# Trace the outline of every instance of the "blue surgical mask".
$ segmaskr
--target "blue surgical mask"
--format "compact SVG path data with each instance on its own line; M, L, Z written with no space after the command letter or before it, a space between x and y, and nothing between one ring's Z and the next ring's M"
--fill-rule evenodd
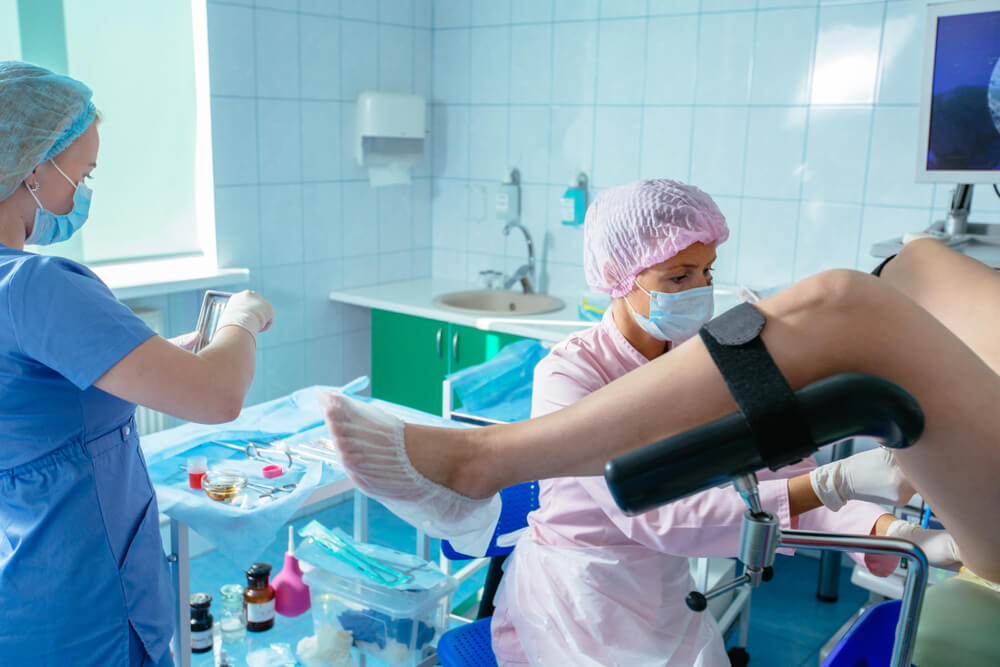
M713 287L710 285L674 293L652 292L648 291L636 282L640 290L649 295L650 301L649 318L639 314L625 298L637 323L644 331L657 340L670 341L676 344L694 336L703 325L711 319L714 310Z
M74 183L53 160L53 165L66 180L75 187L73 202L73 208L69 213L62 215L57 215L44 208L33 190L25 182L26 187L38 206L35 214L33 230L25 241L25 245L47 245L68 240L86 221L88 217L92 196L92 190L82 182L78 184Z

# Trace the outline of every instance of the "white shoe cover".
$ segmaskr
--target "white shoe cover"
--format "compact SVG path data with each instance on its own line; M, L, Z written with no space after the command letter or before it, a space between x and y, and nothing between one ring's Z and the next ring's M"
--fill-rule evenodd
M483 555L490 544L500 515L501 501L499 494L485 499L471 499L428 479L415 469L406 453L404 438L404 422L372 405L339 394L320 392L318 397L346 473L363 493L377 500L399 517L431 536L449 540L457 551L473 556Z

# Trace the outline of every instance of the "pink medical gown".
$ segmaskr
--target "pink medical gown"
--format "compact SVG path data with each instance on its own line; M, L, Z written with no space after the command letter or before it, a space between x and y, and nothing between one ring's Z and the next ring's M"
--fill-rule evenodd
M492 627L493 646L499 665L584 666L629 666L724 667L729 665L720 631L710 613L691 613L683 599L694 588L688 557L732 557L737 553L744 503L732 487L711 489L636 517L626 516L615 504L602 476L541 480L539 509L528 516L529 525L508 561L496 599ZM556 346L535 368L532 415L539 416L563 408L647 362L616 327L610 308L598 326L575 334ZM798 516L794 526L790 514L786 479L808 472L817 465L812 458L778 471L759 471L762 505L777 514L782 527L868 535L884 509L874 503L850 502L837 514L822 508ZM896 558L854 555L855 559L880 576L893 572Z

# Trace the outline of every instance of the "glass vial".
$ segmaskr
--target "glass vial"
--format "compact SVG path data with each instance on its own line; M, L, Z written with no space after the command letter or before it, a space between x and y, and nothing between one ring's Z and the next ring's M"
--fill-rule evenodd
M252 565L247 571L247 585L244 595L247 623L247 630L251 632L261 632L273 628L275 615L274 602L274 590L269 583L269 578L271 571L271 564L258 562Z
M190 622L190 640L192 653L205 653L211 651L213 647L213 635L212 630L213 618L209 610L212 599L210 595L205 593L194 593L190 598L191 617Z
M220 619L220 627L223 644L238 644L244 641L246 634L246 619L244 605L244 591L243 586L236 584L229 584L221 587L222 609Z

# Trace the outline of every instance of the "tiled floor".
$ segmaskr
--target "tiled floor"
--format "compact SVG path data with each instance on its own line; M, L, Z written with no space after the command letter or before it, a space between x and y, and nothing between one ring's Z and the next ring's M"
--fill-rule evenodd
M791 667L819 665L819 650L837 630L867 599L867 592L849 583L849 569L842 570L839 600L833 604L821 602L815 596L819 561L811 558L778 556L775 565L775 578L753 592L748 651L754 667ZM237 564L213 552L193 559L191 571L191 592L210 592L217 601L219 588L226 583L244 583L246 563ZM415 548L415 531L374 502L369 502L369 541L410 552ZM250 637L248 643L251 650L278 641L289 642L294 650L296 638L313 633L311 619L308 614L296 619L279 617L274 631ZM314 518L329 526L340 526L350 531L354 504L348 500L294 522L296 528ZM280 570L288 536L279 536L259 559L270 563ZM481 570L477 577L463 584L455 597L456 605L474 595L481 586L486 570ZM209 654L194 661L196 667L213 664ZM439 541L432 541L432 558L437 558ZM213 612L220 607L213 601Z

